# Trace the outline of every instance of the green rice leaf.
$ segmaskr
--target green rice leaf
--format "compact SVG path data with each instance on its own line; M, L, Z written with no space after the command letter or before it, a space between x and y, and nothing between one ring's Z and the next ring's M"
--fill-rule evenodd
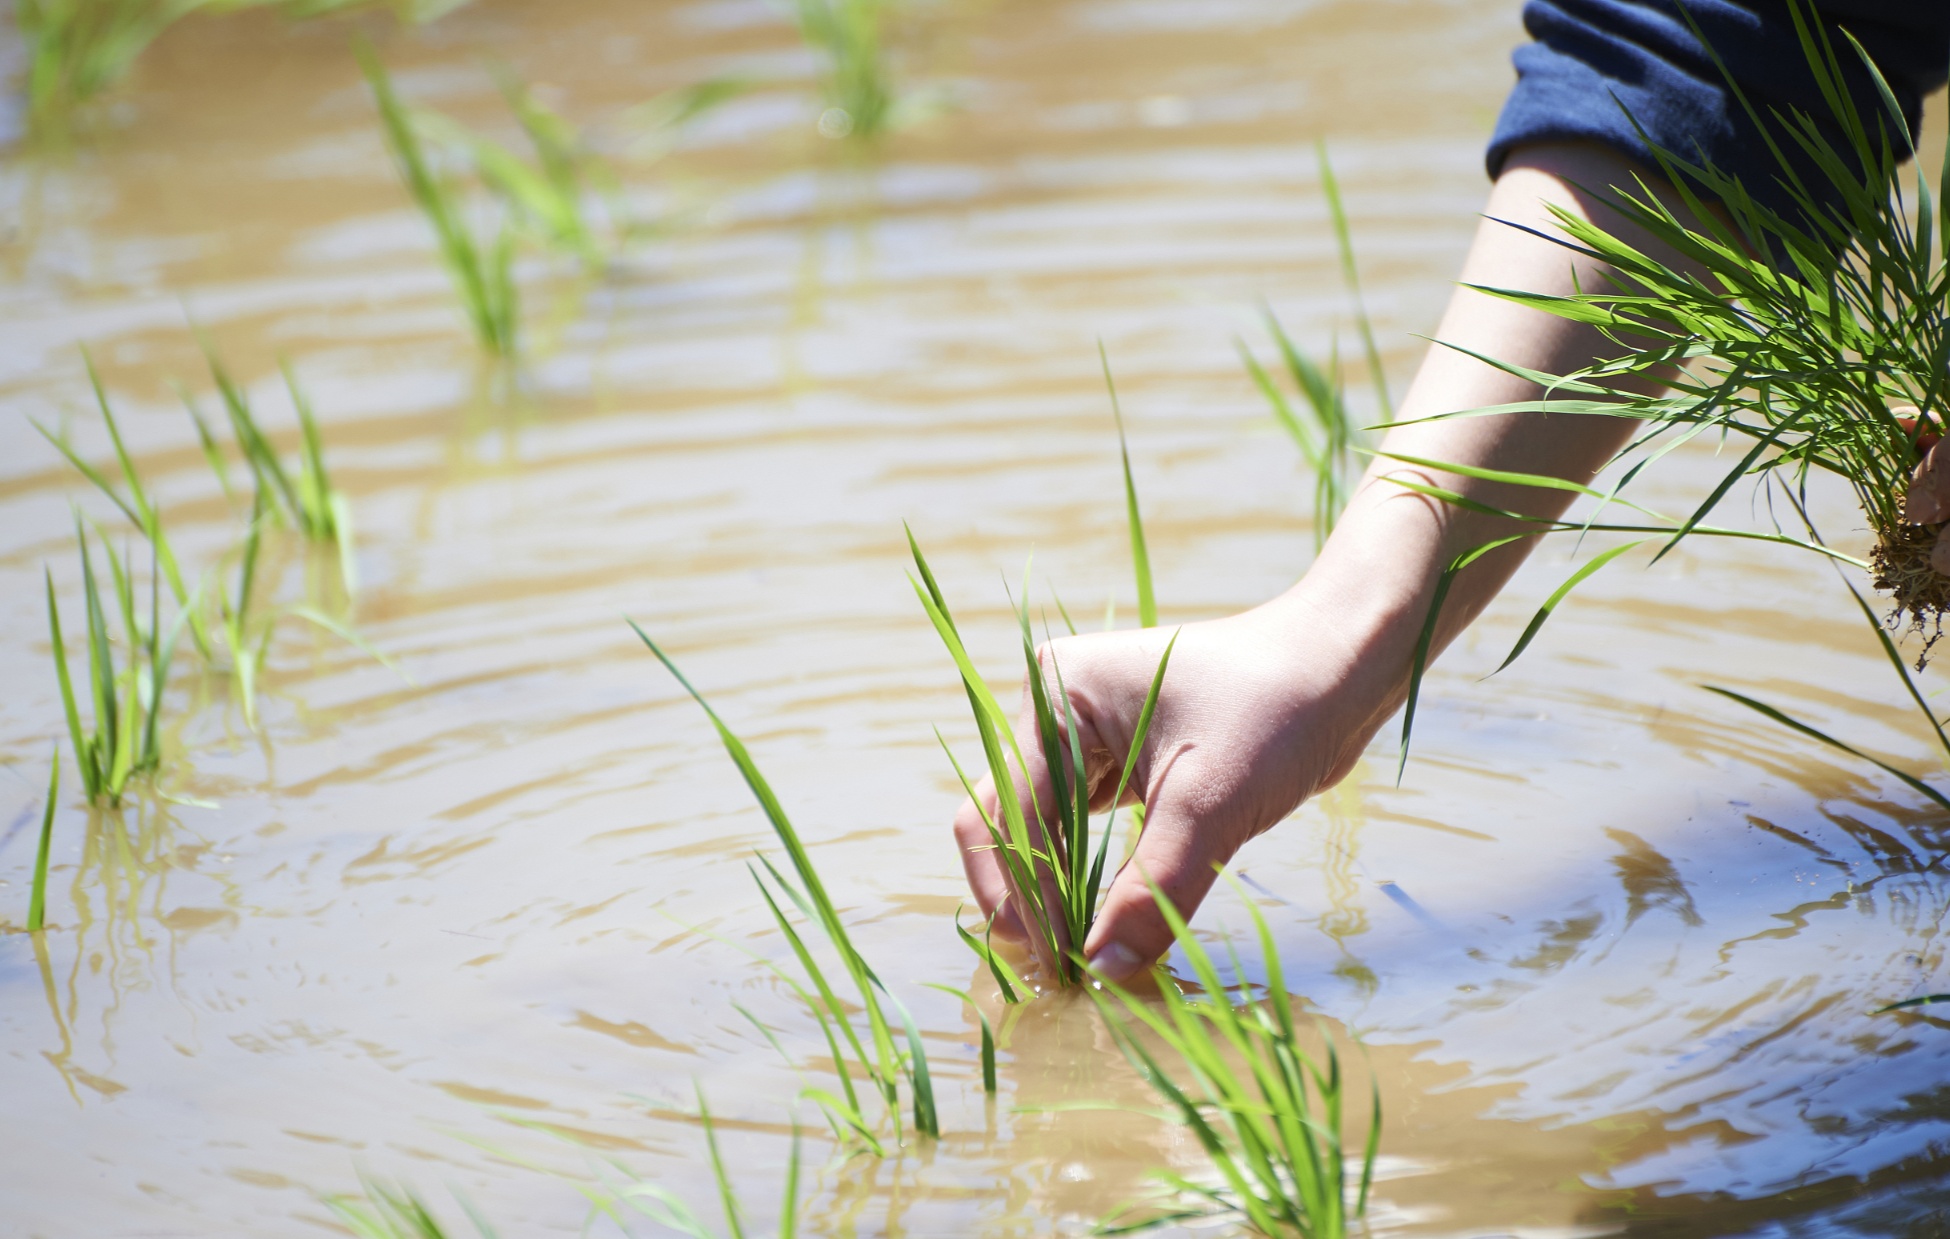
M1127 520L1138 599L1140 627L1157 627L1158 617L1151 568L1128 451L1124 426L1112 376L1103 342L1098 340L1100 358L1118 432L1126 501Z
M1707 690L1739 703L1791 729L1873 765L1898 779L1946 810L1950 810L1950 799L1916 777L1865 753L1809 725L1792 718L1776 708L1731 690L1711 685L1703 685Z
M958 908L954 923L958 937L988 968L1005 1003L1012 1005L1021 1001L1031 991L1009 964L997 954L987 937L989 927L984 925L984 938L978 939L960 923Z
M60 774L60 759L57 741L52 754L50 778L36 852L26 929L31 933L38 932L44 928L45 899L51 849L52 830L58 802Z
M1870 1014L1881 1014L1893 1011L1910 1009L1942 1002L1950 1002L1950 994L1932 994L1915 997L1889 1004L1874 1010Z
M1557 607L1575 587L1617 558L1643 544L1642 540L1611 548L1599 554L1578 569L1553 592L1529 623L1511 652L1491 674L1496 674L1514 662L1525 650Z
M1337 181L1330 162L1324 140L1316 142L1316 153L1323 189L1329 208L1344 280L1354 301L1357 327L1362 340L1369 372L1385 422L1393 422L1394 406L1388 390L1385 372L1362 294L1357 264L1347 217Z
M1397 779L1398 784L1405 773L1414 719L1442 606L1456 575L1478 559L1492 551L1535 535L1530 532L1493 540L1461 553L1443 570L1438 579L1418 637L1412 660L1408 692L1404 711Z

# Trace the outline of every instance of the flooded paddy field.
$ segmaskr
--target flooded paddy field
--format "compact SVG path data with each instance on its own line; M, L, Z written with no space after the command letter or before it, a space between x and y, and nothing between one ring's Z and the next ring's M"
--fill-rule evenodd
M1356 349L1312 144L1327 140L1345 193L1369 305L1398 388L1435 323L1486 191L1480 156L1522 31L1504 0L1316 4L977 0L919 7L900 32L904 74L944 95L941 113L859 157L817 134L813 63L783 7L749 1L481 0L421 29L369 28L402 93L485 130L509 124L489 65L507 63L569 117L599 128L660 91L731 73L754 84L686 129L666 158L618 165L631 207L665 223L599 274L524 258L526 354L514 372L484 361L386 151L342 21L292 25L260 13L189 21L165 35L70 153L14 148L0 167L0 921L22 926L50 750L64 731L41 594L43 563L78 616L71 504L123 539L118 517L31 425L66 426L84 459L112 462L77 346L87 344L187 567L215 564L239 525L174 389L217 408L195 331L206 333L287 449L297 444L278 359L302 375L356 523L356 595L288 532L265 536L266 596L336 608L398 671L312 625L279 625L251 729L220 679L178 667L157 786L116 813L60 798L46 932L0 934L0 1084L11 1131L0 1159L0 1232L37 1236L330 1234L323 1194L355 1191L360 1168L470 1200L507 1235L579 1234L588 1208L572 1184L615 1162L716 1218L693 1085L702 1085L754 1224L769 1227L799 1120L810 1234L1079 1234L1141 1192L1148 1170L1202 1165L1081 999L1054 996L1008 1012L950 925L966 894L947 828L961 793L931 728L971 752L966 701L908 582L903 520L922 538L985 672L1001 687L1018 672L1001 582L1029 556L1077 616L1134 615L1116 444L1095 341L1115 364L1165 623L1233 613L1284 589L1311 559L1311 481L1239 363L1235 337L1268 354L1261 302L1310 350ZM1520 662L1486 680L1572 558L1550 544L1431 674L1400 785L1391 725L1353 778L1244 850L1233 868L1270 923L1292 988L1382 1092L1384 1137L1371 1229L1408 1235L1930 1235L1950 1224L1950 1027L1930 1013L1869 1014L1942 985L1946 824L1914 790L1702 691L1711 682L1775 702L1903 768L1931 774L1931 751L1847 593L1827 570L1760 545L1689 543L1648 569L1640 555L1583 585ZM937 1075L943 1137L886 1159L844 1155L799 1094L825 1049L794 995L750 956L786 956L746 867L777 844L704 718L629 632L626 613L664 644L749 746L794 816L866 956L915 1014ZM1708 444L1651 478L1641 501L1683 513L1718 473ZM974 1012L926 983L972 989L1002 1036L999 1097L983 1098ZM1195 922L1213 944L1250 923L1223 886ZM1826 529L1862 540L1842 490L1814 495Z

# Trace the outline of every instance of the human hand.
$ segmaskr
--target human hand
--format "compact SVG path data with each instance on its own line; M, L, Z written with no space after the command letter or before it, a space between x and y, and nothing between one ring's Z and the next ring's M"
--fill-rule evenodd
M1926 432L1916 437L1916 445L1923 458L1914 472L1905 497L1904 518L1908 523L1930 525L1950 521L1950 449L1944 448L1942 436ZM1930 556L1931 567L1940 574L1950 576L1950 525L1938 534ZM1899 407L1892 410L1905 430L1914 433L1919 412L1914 407Z
M1126 979L1160 957L1172 943L1172 931L1154 902L1147 879L1189 918L1223 866L1242 845L1288 815L1308 797L1344 777L1398 699L1364 671L1357 640L1322 616L1295 615L1291 604L1176 629L1177 639L1148 733L1134 763L1123 801L1146 805L1144 827L1131 861L1111 880L1083 952L1100 974L1113 981ZM1060 638L1039 650L1052 690L1057 666L1074 715L1094 812L1109 810L1154 673L1174 630L1156 628ZM999 933L1047 949L1024 932L1005 870L974 802L965 801L953 826L972 893ZM1040 803L1052 804L1027 688L1016 734ZM975 789L993 821L998 819L994 787L986 777ZM1034 821L1027 789L1016 788L1027 817Z

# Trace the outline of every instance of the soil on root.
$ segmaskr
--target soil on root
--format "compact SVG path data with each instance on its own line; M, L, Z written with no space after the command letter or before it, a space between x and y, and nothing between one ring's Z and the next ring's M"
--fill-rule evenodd
M1895 608L1888 621L1893 629L1902 627L1906 619L1908 630L1922 636L1923 644L1915 666L1921 673L1935 644L1942 637L1945 612L1950 610L1950 578L1936 571L1930 560L1941 526L1905 524L1883 534L1871 557L1875 588L1891 595Z

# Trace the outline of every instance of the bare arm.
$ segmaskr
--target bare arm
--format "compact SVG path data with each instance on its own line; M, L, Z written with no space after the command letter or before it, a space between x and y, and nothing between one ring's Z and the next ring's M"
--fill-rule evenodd
M1112 980L1130 976L1165 952L1172 938L1144 882L1147 875L1189 915L1234 851L1350 772L1371 738L1405 700L1415 644L1440 573L1460 552L1525 528L1518 522L1457 509L1392 485L1384 474L1408 474L1513 512L1556 517L1568 503L1568 494L1428 473L1382 459L1364 477L1317 562L1292 589L1248 613L1184 627L1131 786L1147 808L1146 825L1131 865L1116 876L1084 951ZM1515 151L1496 183L1461 276L1463 282L1564 294L1597 283L1599 270L1564 248L1495 220L1555 231L1545 204L1558 204L1617 228L1623 222L1574 187L1631 186L1635 167L1602 147L1540 146ZM1565 415L1517 414L1402 426L1388 434L1384 450L1429 459L1588 481L1623 443L1631 423ZM1153 629L1064 638L1048 648L1062 668L1093 785L1111 788L1169 631ZM1562 374L1605 356L1609 346L1595 330L1458 287L1437 338L1534 370ZM1399 414L1404 422L1457 410L1536 399L1536 386L1451 349L1434 347L1425 358ZM1446 602L1434 649L1441 650L1481 611L1523 560L1528 540L1487 555L1457 577ZM973 804L964 804L954 826L972 891L1005 935L1015 928L1006 880ZM1023 751L1034 761L1033 722L1021 730Z

